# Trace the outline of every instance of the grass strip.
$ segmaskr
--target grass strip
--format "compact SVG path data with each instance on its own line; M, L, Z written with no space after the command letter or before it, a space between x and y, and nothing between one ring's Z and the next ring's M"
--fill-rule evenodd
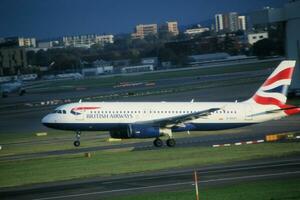
M111 151L100 151L94 152L91 158L85 158L83 154L41 158L28 160L8 161L4 161L0 162L0 187L21 185L72 179L99 176L108 176L132 173L136 173L170 169L175 169L189 167L194 167L212 164L218 164L244 160L255 159L267 157L278 157L300 152L300 143L264 143L266 144L249 145L220 148L204 147L174 148L164 148L159 150L137 151L127 151L123 152Z
M223 186L222 185L213 187L210 186L202 188L201 183L199 192L200 196L200 199L207 200L251 200L255 199L260 200L260 199L269 200L293 200L300 199L300 178L289 178L291 179L279 180L270 180L253 182L245 183L232 184ZM124 197L105 198L105 200L159 200L163 199L164 200L195 199L195 191L191 189L192 190L187 190L172 192L162 192L148 193L137 195L128 195Z

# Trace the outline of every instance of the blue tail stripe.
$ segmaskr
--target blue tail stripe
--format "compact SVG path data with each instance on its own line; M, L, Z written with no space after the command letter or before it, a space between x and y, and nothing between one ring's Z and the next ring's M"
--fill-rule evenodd
M283 85L279 86L275 88L269 90L265 90L265 92L272 93L278 93L285 94L285 88L288 86L286 85Z

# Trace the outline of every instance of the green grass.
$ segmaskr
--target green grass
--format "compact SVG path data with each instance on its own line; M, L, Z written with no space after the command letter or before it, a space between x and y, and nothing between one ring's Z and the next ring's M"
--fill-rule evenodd
M271 144L267 144L249 145L224 148L201 147L179 148L164 148L159 150L137 151L98 151L93 154L92 158L85 158L83 154L73 155L69 155L41 158L27 160L9 161L0 161L0 187L21 185L28 184L72 179L97 176L109 176L122 174L146 172L160 170L189 167L194 167L212 164L226 163L236 161L254 159L273 156L277 157L295 153L300 153L300 143L277 143Z
M203 188L200 183L200 186L199 192L201 200L254 200L252 199L261 200L293 200L300 199L300 178L289 178L291 179L280 180L276 180L258 181L254 182L233 184L224 186L206 187ZM167 200L191 200L195 199L195 191L191 189L192 190L187 190L172 192L164 192L148 193L137 195L128 195L124 197L112 198L106 198L106 200L162 200L160 199Z
M47 136L43 136L39 137L34 134L36 133L1 133L0 138L2 149L0 153L0 158L3 156L23 154L42 152L60 150L75 149L73 142L75 137L75 133L71 131L64 131L50 130L47 132ZM109 135L103 138L101 137L107 132L83 132L81 139L81 148L105 146L117 144L123 144L145 142L151 142L154 140L152 138L148 139L131 139L114 142L108 142ZM227 130L204 132L192 132L189 136L186 132L174 133L175 138L190 138L209 135L215 135L233 133L239 134L242 131L238 129L232 130Z
M32 88L31 92L45 92L56 91L54 92L60 91L73 90L76 88L92 88L113 86L118 84L121 82L137 82L141 81L145 82L149 81L153 81L161 79L183 77L189 77L194 76L207 75L227 73L239 72L244 71L252 71L270 68L275 67L280 61L268 61L261 63L245 64L237 65L232 65L221 67L198 69L168 72L152 73L139 75L125 76L118 76L97 78L78 80L65 80L53 82L49 82L48 84L42 83L41 87L37 86L33 87Z

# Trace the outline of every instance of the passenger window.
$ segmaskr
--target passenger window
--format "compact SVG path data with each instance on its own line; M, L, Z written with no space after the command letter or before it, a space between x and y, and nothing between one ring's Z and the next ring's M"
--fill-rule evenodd
M63 114L66 114L66 110L63 110Z
M58 110L58 113L61 114L63 112L60 110Z

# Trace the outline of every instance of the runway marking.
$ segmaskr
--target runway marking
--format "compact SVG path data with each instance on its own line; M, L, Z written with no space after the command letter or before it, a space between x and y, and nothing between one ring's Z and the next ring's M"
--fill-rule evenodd
M195 182L191 181L187 181L189 182L174 183L157 185L153 186L149 186L137 187L133 188L119 189L107 191L102 191L86 193L76 194L70 195L66 195L49 197L33 199L34 200L48 200L66 198L78 197L94 195L99 194L104 194L118 192L122 192L139 190L155 188L167 187L172 186L176 186L193 184ZM291 172L287 172L275 173L267 174L255 175L243 176L226 178L212 179L211 180L199 181L199 183L206 183L224 181L228 181L246 179L257 178L268 177L272 177L276 176L285 175L300 174L300 171L295 171Z

